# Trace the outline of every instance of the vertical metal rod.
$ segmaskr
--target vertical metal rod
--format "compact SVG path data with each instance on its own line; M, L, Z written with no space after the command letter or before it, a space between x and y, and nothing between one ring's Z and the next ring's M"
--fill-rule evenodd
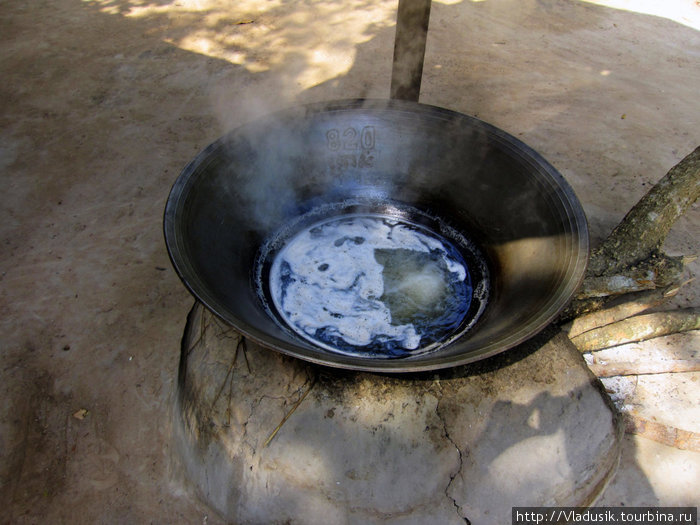
M419 98L431 4L431 0L399 0L393 62L390 99L396 99L418 101Z

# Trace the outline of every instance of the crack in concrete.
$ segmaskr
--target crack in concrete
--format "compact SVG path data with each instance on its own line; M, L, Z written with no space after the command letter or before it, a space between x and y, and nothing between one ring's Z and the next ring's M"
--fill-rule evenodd
M284 403L280 408L284 413L284 407L288 405L290 401L288 395L282 394L277 396L269 394L263 394L250 402L249 405L249 411L247 416L241 426L243 431L241 435L241 442L247 445L252 450L252 456L258 452L257 439L255 443L251 443L248 439L248 425L262 402L266 399ZM303 395L301 391L306 383L297 389L297 392L300 397ZM297 403L300 401L297 398Z
M471 525L470 520L462 514L460 506L454 497L450 495L450 489L456 477L461 473L463 466L463 456L460 448L450 435L448 430L447 423L440 410L440 399L438 399L436 406L435 412L443 427L443 431L446 438L455 448L457 451L459 460L457 469L454 473L450 474L450 479L444 490L445 495L452 503L458 516L463 519L466 525Z
M299 399L294 403L289 411L285 415L277 427L273 431L264 443L263 448L267 447L268 445L278 432L284 424L292 415L305 399L310 392L316 384L316 378L314 377L310 383L309 386L303 394L301 394L301 389L303 386L299 388L300 395ZM286 399L285 404L286 406Z

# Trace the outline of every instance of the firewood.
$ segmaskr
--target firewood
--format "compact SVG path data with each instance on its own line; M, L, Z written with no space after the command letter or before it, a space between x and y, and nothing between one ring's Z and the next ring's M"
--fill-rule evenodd
M569 321L577 317L606 307L608 297L632 292L665 287L681 281L686 264L694 257L673 257L665 254L660 250L672 226L700 196L700 147L698 147L678 163L633 207L603 243L591 255L586 275L579 294L559 316L559 322Z
M569 331L569 337L572 338L590 330L598 328L639 314L647 310L658 306L676 296L682 285L672 285L665 288L641 292L631 295L625 297L623 302L620 302L602 310L584 315L575 319Z
M655 254L659 254L662 246L672 226L700 196L700 146L670 170L629 212L600 247L592 254L588 268L588 276L614 275L639 265L640 262L647 260Z
M581 352L588 352L616 346L623 344L637 342L653 338L700 328L700 308L686 308L680 310L639 315L585 332L570 339Z
M645 362L618 362L614 363L610 362L605 364L597 363L593 363L588 365L592 372L598 377L607 377L656 374L693 372L700 371L700 360L665 360L667 361Z
M646 419L634 412L625 413L626 433L639 435L657 442L683 450L700 451L700 435L696 432L680 429L664 424Z

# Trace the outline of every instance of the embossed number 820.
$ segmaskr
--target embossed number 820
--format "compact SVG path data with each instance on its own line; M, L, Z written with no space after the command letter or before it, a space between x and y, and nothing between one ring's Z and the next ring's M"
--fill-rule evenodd
M343 150L347 151L370 150L375 147L375 128L372 126L365 126L359 133L354 127L348 127L341 133L339 129L330 129L326 132L327 146L330 151L339 151Z

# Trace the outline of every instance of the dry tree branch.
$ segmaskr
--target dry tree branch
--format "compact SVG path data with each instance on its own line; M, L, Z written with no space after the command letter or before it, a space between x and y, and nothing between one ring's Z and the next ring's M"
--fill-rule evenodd
M694 432L681 429L646 419L633 412L625 414L626 429L626 433L639 435L657 442L683 450L700 451L700 434Z
M700 371L700 360L670 360L644 363L634 362L622 362L602 364L598 363L589 364L588 366L595 375L600 378L636 375L651 375L669 373L683 373Z
M568 333L570 339L583 333L633 316L660 305L676 296L682 285L673 285L662 289L658 289L636 293L625 297L623 301L608 307L604 309L580 316L574 320Z
M571 339L572 343L582 352L589 352L633 342L637 342L662 336L691 330L700 329L700 308L686 308L680 310L639 315L585 332Z
M592 253L585 278L577 297L560 316L560 321L570 320L587 313L605 308L608 298L628 293L664 287L679 283L682 279L686 264L695 258L689 257L671 257L660 251L672 226L700 196L700 147L698 147L670 170L627 214L601 246Z
M592 254L588 269L588 276L614 275L631 268L648 259L654 254L658 254L672 226L700 196L700 145L666 174L630 211L600 247Z

